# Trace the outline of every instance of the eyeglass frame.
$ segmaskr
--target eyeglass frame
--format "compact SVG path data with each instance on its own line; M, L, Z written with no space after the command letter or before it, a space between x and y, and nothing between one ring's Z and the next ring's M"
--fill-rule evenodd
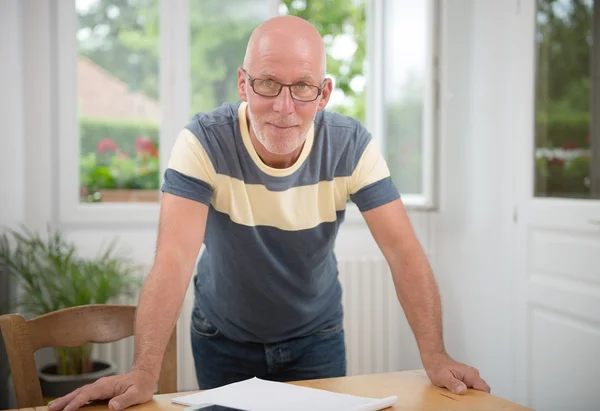
M290 97L294 100L301 102L311 102L317 100L321 94L326 85L327 79L324 79L320 87L315 85L305 83L306 82L290 83L292 84L277 82L279 81L271 80L275 83L281 86L277 94L273 95L265 95L257 92L254 87L254 81L259 80L266 81L267 79L258 78L254 78L243 68L241 68L254 93L263 97L269 98L273 98L278 97L281 93L284 87L288 88L290 93ZM294 97L292 92L291 87L296 85L303 84L303 83L310 87L314 87L318 90L317 94L314 99L310 100L301 100Z

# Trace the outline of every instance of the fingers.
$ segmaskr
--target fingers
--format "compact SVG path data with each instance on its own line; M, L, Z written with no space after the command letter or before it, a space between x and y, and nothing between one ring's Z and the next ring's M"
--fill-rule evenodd
M465 379L465 383L470 387L476 390L483 391L489 393L491 392L489 385L480 377L478 372L476 370L473 372L468 374Z
M89 401L108 398L112 396L114 392L114 383L111 384L110 380L101 380L80 388L67 395L52 401L48 406L49 411L75 411L84 405Z
M63 411L75 411L86 404L89 401L104 398L96 392L92 391L92 386L89 386L79 392L64 408Z
M483 391L489 393L491 392L491 388L490 387L483 379L479 378L473 383L472 387L473 389Z
M445 385L447 389L448 389L455 394L460 395L461 395L467 392L467 386L463 382L456 378L452 377L450 377L447 381Z
M132 386L125 391L125 393L114 398L109 402L109 409L115 411L121 411L128 407L146 402L148 399L144 397L144 396L136 386Z
M426 370L432 382L437 386L446 388L453 393L458 395L465 394L469 388L490 393L491 389L487 383L481 378L477 369L455 361L449 358L439 361L437 364L428 361Z
M465 375L464 381L468 387L470 387L476 390L483 391L489 393L491 392L489 385L481 378L477 369L471 368Z
M51 411L56 411L63 410L66 405L77 395L78 395L81 389L78 389L65 396L58 398L54 400L48 404L48 410Z

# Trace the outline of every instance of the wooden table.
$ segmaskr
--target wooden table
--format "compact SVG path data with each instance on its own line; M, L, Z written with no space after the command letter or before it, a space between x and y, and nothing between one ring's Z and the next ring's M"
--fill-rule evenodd
M398 400L395 406L388 410L417 411L501 411L525 411L530 409L508 401L494 395L479 391L469 390L465 395L454 395L450 391L433 386L424 371L404 371L391 373L294 382L294 384L337 392L362 396L378 397L397 396ZM134 411L148 411L181 410L186 407L171 403L171 399L188 393L181 393L156 395L152 401L127 409ZM86 411L107 411L107 401L97 405L88 405L82 409ZM35 411L48 411L46 407L36 407ZM34 411L31 407L28 411Z

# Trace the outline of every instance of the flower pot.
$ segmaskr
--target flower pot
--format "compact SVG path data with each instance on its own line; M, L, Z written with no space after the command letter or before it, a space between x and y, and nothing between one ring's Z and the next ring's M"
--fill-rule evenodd
M89 373L76 375L57 375L56 372L57 367L55 363L43 367L38 370L43 397L47 400L49 400L66 395L80 387L94 382L100 378L107 376L116 375L117 369L115 363L95 360L93 362L93 371Z
M157 189L148 190L138 189L133 190L123 189L102 189L97 192L100 194L100 201L103 202L119 203L142 202L150 202L154 203L159 201L159 190Z

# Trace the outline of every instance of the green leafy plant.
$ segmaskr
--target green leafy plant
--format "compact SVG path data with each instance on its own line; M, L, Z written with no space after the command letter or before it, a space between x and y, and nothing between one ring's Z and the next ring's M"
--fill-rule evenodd
M137 292L141 284L140 267L127 257L116 252L116 242L112 242L95 258L86 258L79 256L75 245L68 242L58 230L48 229L48 235L44 238L38 233L23 227L20 231L10 229L0 235L0 272L7 273L16 279L18 290L15 308L35 316L74 306L110 303L120 297L133 297ZM88 373L92 370L91 345L81 347L55 349L58 375L72 375Z
M132 156L136 154L136 139L140 136L146 136L158 149L159 143L159 137L160 123L149 121L137 121L106 118L94 118L82 117L80 120L80 154L85 155L91 153L95 153L100 143L109 137L118 146L120 151L128 156Z
M99 190L115 189L138 190L158 190L159 182L159 164L158 147L152 140L144 136L138 136L135 141L133 154L129 154L120 147L116 141L107 138L100 141L95 152L82 155L80 159L80 199L86 202L98 202L103 200Z
M536 195L541 196L575 198L589 198L590 194L590 184L591 166L589 153L584 155L576 156L568 160L552 157L543 157L537 158L535 164L536 168L535 189Z

